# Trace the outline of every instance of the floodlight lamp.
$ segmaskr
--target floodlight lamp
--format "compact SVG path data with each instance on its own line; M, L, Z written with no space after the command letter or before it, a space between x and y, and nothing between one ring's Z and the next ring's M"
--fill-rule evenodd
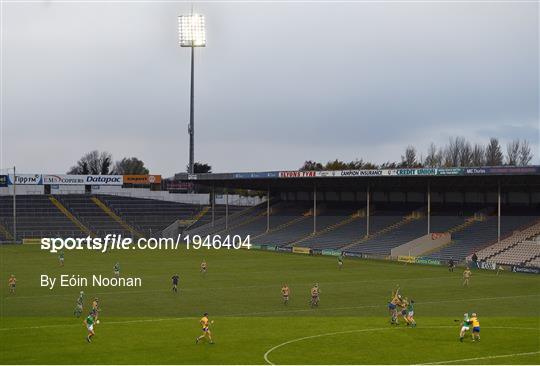
M179 42L181 47L206 47L205 26L205 20L203 15L199 14L192 14L190 15L182 15L178 17L179 33Z

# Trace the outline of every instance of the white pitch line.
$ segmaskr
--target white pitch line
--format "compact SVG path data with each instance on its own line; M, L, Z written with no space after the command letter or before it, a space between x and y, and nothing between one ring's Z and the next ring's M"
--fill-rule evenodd
M218 317L239 317L263 315L276 314L298 313L305 312L337 311L342 310L349 310L369 308L375 308L379 307L384 308L386 304L379 304L375 305L365 305L350 307L326 308L311 309L313 308L303 309L266 311L264 312L238 313L231 314L215 315ZM484 301L536 296L540 296L540 295L520 295L516 296L496 297L481 298L445 300L426 302L416 302L416 304L435 304L452 302L473 301ZM175 317L151 319L141 319L121 321L115 321L107 322L107 324L124 324L144 322L153 322L190 319L194 319L197 317L194 316L190 317ZM0 331L51 328L63 327L80 326L77 324L58 324L56 325L48 325L24 327L0 328Z
M536 351L534 352L528 352L520 353L508 354L500 355L488 356L471 358L463 359L452 360L442 361L427 363L423 363L420 365L434 365L451 363L462 362L473 361L477 360L490 359L503 358L519 356L524 356L529 355L540 354L540 351Z
M297 342L308 339L318 338L328 336L358 332L377 331L381 330L402 329L406 328L392 328L386 327L384 328L374 328L357 330L341 331L337 332L327 333L316 335L308 336L287 341L277 345L271 348L265 353L263 357L266 363L270 365L276 365L269 360L268 355L275 350L289 344Z
M271 348L265 353L263 357L266 363L270 365L276 365L269 359L268 355L277 349L289 344L298 342L309 339L325 337L326 336L331 336L341 334L386 330L394 330L409 329L407 328L402 328L386 327L384 328L379 328L361 329L326 333L293 339L277 345ZM490 356L475 358L436 362L432 363L423 363L422 365L440 364L457 362L492 358L500 358L520 355L540 353L540 351L536 352L532 352L521 354ZM484 329L512 329L535 330L539 331L539 328L508 327L484 327ZM430 329L453 328L456 326L426 326L418 329Z

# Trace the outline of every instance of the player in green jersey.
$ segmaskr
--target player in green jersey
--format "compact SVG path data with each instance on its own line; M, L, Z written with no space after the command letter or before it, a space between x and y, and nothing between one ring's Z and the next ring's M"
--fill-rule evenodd
M407 323L407 326L416 327L416 323L414 317L414 301L415 300L411 299L406 308L407 314L405 319Z
M84 321L85 326L86 325L88 332L86 339L89 343L93 340L90 339L95 335L94 328L95 319L93 315L91 314L90 313Z
M115 276L118 277L120 276L120 267L119 262L116 262L113 269L114 273Z
M76 305L74 312L74 315L78 318L79 318L83 311L83 307L84 293L83 291L80 291L79 297L77 298Z
M471 323L472 323L469 317L468 313L465 313L463 318L462 325L460 332L460 338L459 336L460 342L463 342L464 337L467 331L469 331Z
M341 253L337 258L338 264L338 268L341 270L343 266L343 256Z
M58 257L60 266L64 266L64 254L63 250L61 250Z

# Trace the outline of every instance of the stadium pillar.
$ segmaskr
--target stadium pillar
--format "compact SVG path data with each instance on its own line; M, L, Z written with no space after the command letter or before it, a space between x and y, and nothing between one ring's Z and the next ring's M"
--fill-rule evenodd
M15 243L17 239L16 216L16 168L14 165L13 170L14 175L13 178L13 239Z
M213 184L212 187L212 195L211 200L212 216L212 227L214 227L215 223L215 188Z
M498 212L497 216L498 220L497 227L497 241L500 242L501 228L501 187L500 180L498 180Z
M270 190L268 186L267 193L267 225L266 232L269 232L270 228Z
M189 173L194 175L194 55L194 51L195 47L191 46L191 74L190 97L190 114L189 135L190 139L189 156Z
M226 188L226 197L225 214L225 228L227 231L228 227L228 205L229 199L228 192L228 188Z
M431 196L430 183L428 180L427 195L427 225L428 225L427 229L427 233L430 234L431 231L430 226L431 205Z
M367 189L367 196L366 213L366 237L370 236L369 235L370 229L370 187L368 182Z
M314 203L313 210L313 233L316 233L317 229L316 221L317 215L317 191L316 182L314 185L314 198L313 205Z

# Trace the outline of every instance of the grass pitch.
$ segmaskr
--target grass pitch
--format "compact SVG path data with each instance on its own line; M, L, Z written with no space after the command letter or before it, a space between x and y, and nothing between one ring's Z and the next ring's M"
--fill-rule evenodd
M0 363L5 364L367 364L379 363L540 364L540 277L536 275L474 271L469 289L461 286L461 270L451 273L444 267L414 265L391 262L346 259L343 269L338 271L336 258L244 250L130 251L106 253L82 252L66 252L65 267L59 267L57 255L43 252L36 246L10 246L0 247L1 285ZM50 290L40 287L39 276L67 274L111 276L115 261L120 261L123 276L142 276L142 288L57 288ZM415 315L418 325L415 329L390 325L386 306L391 291L399 283L404 295L416 301ZM86 330L80 319L72 315L80 289L85 291L85 315L93 297L99 297L102 310L93 343L85 342ZM461 319L464 312L478 312L481 325L481 342L473 344L468 336L463 344L458 341L459 324L453 319ZM206 311L215 322L212 328L215 344L195 344L195 338L200 334L199 317ZM309 308L309 290L316 281L322 287L320 308ZM291 300L288 306L282 304L280 290L282 283L288 283L291 289ZM18 277L17 294L9 295L6 279L12 272ZM180 290L177 295L171 291L171 275L180 274ZM199 265L203 258L208 262L208 274L200 275Z

